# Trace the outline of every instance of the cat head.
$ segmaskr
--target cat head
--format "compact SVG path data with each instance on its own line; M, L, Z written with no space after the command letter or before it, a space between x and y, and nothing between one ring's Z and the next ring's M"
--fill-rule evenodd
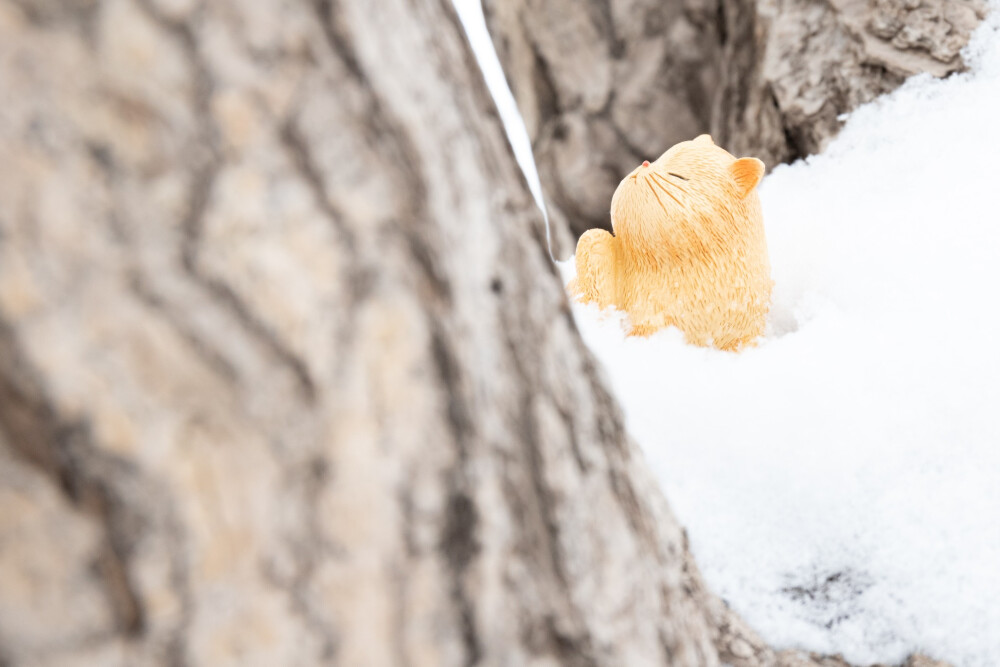
M732 237L740 233L740 223L750 215L760 215L756 188L764 173L764 164L756 158L737 158L715 144L709 135L701 135L695 139L677 144L652 163L645 162L623 179L614 194L611 207L612 224L615 234L626 249L636 257L657 264L667 260L681 261L710 253L713 248L731 241Z

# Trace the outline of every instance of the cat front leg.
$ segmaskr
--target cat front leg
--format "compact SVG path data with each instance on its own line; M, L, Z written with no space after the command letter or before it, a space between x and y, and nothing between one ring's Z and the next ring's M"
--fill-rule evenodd
M615 304L615 286L617 269L616 262L617 258L616 247L617 239L605 230L599 229L591 229L584 233L578 242L575 258L577 277L570 285L570 291L584 303L596 302L602 308Z

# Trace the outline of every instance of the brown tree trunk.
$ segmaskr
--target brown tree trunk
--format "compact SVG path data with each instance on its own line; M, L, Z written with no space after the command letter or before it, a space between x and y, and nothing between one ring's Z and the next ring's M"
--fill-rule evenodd
M939 77L962 68L959 52L985 11L983 0L926 0L915 5L901 0L592 0L484 0L487 19L508 78L527 125L561 256L572 254L576 237L590 227L610 228L609 201L621 177L645 159L653 159L675 143L707 132L734 154L757 156L771 166L819 151L841 126L840 115L898 86L909 75L926 70Z

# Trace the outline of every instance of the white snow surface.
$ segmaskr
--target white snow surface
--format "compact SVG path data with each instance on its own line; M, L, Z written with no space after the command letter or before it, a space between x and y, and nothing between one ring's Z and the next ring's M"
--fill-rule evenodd
M481 0L453 0L453 4L464 28L489 90L504 122L506 132L517 162L525 176L530 190L540 208L544 209L540 182L533 157L526 127L517 107L516 102L505 78L499 58L491 41L485 21Z
M585 339L602 362L625 411L628 428L644 450L682 524L708 583L773 645L842 654L853 663L897 662L917 650L964 667L1000 666L1000 236L1000 14L996 4L965 52L971 71L942 80L917 75L893 93L852 113L841 133L823 154L774 170L760 187L775 288L768 332L756 348L736 354L688 346L675 329L644 339L625 339L620 316L576 304L574 314Z

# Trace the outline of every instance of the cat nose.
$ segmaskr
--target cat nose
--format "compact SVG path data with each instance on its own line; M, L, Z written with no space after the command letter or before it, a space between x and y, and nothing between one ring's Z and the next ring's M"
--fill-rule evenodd
M642 164L643 167L648 167L650 164L648 160L644 160Z

